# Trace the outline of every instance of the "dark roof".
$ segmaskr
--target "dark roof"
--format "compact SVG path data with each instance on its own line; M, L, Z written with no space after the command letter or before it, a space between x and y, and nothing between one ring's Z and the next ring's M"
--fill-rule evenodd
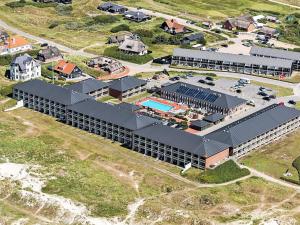
M174 93L176 93L185 97L191 98L205 102L207 102L218 107L221 107L227 109L231 109L246 103L246 100L244 99L239 98L235 96L228 95L223 93L214 91L210 89L197 86L186 83L181 82L178 82L162 87L162 91L166 91Z
M202 128L204 128L212 125L211 124L211 123L208 122L203 120L196 120L191 122L191 126Z
M150 16L140 11L128 11L124 13L125 16L129 18L133 18L133 19L141 21L140 20L151 18L150 17Z
M216 154L228 148L229 147L227 144L221 143L217 141L208 139L174 128L167 126L159 124L154 124L156 125L149 126L145 128L135 131L134 134L168 145L181 149L185 151L205 157L208 157Z
M207 116L204 117L203 120L213 123L217 122L223 119L224 119L224 115L223 115L219 113L215 113L211 114Z
M126 111L134 112L140 109L141 109L141 107L137 105L129 103L123 102L115 106L118 107L123 110L128 110Z
M52 84L50 84L44 81L38 80L31 80L26 82L17 84L13 87L16 89L41 97L57 102L64 105L71 105L78 102L82 101L91 97L87 95L75 92L66 88Z
M211 139L230 145L232 147L236 147L253 139L258 136L263 134L287 122L300 116L300 111L293 108L286 107L281 105L274 104L250 115L244 118L234 122L206 135L205 137Z
M217 60L218 61L231 62L245 64L249 65L250 64L273 67L291 68L292 66L292 61L283 59L275 59L265 58L247 55L242 55L226 53L217 52L205 51L188 49L176 48L175 50L174 48L173 56L181 57L185 57L199 59Z
M61 57L62 55L58 48L54 46L48 46L47 48L40 50L38 54L41 56L42 56L46 59L49 59L57 57Z
M150 125L155 123L159 123L160 121L147 116L139 115L136 114L127 110L121 109L117 106L110 105L105 103L98 102L94 100L86 100L88 101L83 101L68 107L68 109L102 120L109 122L128 129L132 130L136 130Z
M101 81L94 79L91 78L84 80L68 86L66 86L67 89L75 91L81 93L87 94L91 92L99 90L104 88L109 87L109 84L102 81Z
M122 92L124 92L128 90L132 89L145 84L148 83L145 80L139 79L135 77L129 76L110 82L110 87L108 88Z
M191 42L194 41L202 40L204 37L205 36L201 33L195 33L190 35L189 35L182 38L182 40L191 41Z
M36 66L40 66L40 64L29 55L27 54L23 54L25 55L22 55L15 57L11 63L11 66L16 66L20 68L18 69L22 72L26 72L26 65L31 63L32 61L35 67Z
M253 46L250 51L250 54L253 55L261 55L269 57L277 58L282 59L296 60L300 61L300 52L289 51L285 50L270 48L266 48L257 46ZM273 60L275 59L270 59Z

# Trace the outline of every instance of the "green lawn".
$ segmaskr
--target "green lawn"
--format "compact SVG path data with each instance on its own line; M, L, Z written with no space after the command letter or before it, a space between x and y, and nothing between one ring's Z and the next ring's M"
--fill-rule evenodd
M276 92L277 97L288 96L289 96L293 95L293 89L279 86L278 85L274 85L261 82L253 81L250 82L255 85L264 87L269 88L273 89L272 90Z
M286 138L285 138L264 147L259 150L253 152L247 156L240 160L247 166L252 167L260 171L273 176L279 179L288 169L292 174L291 179L298 180L298 174L296 169L292 167L292 163L300 154L300 140L299 135L300 137L300 132L298 131L288 135Z
M250 171L247 169L241 169L234 161L230 160L229 160L220 165L213 169L208 169L204 171L196 170L192 169L192 170L186 172L183 176L187 177L191 179L196 180L202 183L222 183L238 179L239 178L246 176L250 174Z

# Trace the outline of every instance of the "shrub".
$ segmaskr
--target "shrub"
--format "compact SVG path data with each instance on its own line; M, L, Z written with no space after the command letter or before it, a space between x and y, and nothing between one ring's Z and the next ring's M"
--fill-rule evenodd
M144 64L152 60L153 59L151 55L147 54L148 55L131 55L124 53L120 51L119 50L117 46L113 46L113 47L106 48L104 51L104 55L114 58L122 60L127 61L138 64Z
M0 65L2 66L6 66L10 64L13 58L13 56L11 55L2 55L4 56L0 56Z
M77 22L69 22L65 24L65 28L69 30L78 30L82 28L82 24L81 24Z
M19 1L6 3L5 5L11 8L17 8L24 7L26 5L26 1L25 0L21 0Z
M58 26L60 24L56 21L53 21L49 26L49 27L47 28L52 29Z
M230 181L246 176L250 174L250 170L243 168L242 170L234 161L230 160L229 160L220 165L213 169L209 169L206 171L200 174L199 179L200 182L209 183L222 183Z
M153 36L153 32L150 30L143 29L139 29L133 32L141 37L145 37L152 38Z
M117 26L112 28L111 31L112 33L116 33L122 31L130 31L130 27L126 24L121 24Z
M299 179L300 182L300 156L294 160L292 164L292 166L298 171Z
M72 11L73 11L73 7L70 5L66 5L58 4L55 9L56 9L57 14L59 15L66 16L71 15Z
M89 22L92 24L90 25L99 24L107 24L114 23L120 20L119 19L117 16L107 15L98 15L100 16L93 17L93 21Z

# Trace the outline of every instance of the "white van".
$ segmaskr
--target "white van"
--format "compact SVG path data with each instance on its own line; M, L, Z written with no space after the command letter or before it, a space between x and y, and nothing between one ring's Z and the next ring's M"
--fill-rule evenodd
M250 79L246 78L240 78L238 82L244 84L250 84L251 83Z

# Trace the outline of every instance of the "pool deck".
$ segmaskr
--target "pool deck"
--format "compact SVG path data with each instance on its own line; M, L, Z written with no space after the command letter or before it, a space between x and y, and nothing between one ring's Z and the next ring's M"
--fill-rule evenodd
M143 107L145 106L141 105L146 101L150 100L163 104L173 107L172 108L171 110L167 112L152 108L152 110L156 111L158 113L163 114L167 114L172 113L172 111L184 110L185 112L188 108L188 107L184 105L180 105L180 104L163 99L154 97L147 97L137 102L136 105Z

